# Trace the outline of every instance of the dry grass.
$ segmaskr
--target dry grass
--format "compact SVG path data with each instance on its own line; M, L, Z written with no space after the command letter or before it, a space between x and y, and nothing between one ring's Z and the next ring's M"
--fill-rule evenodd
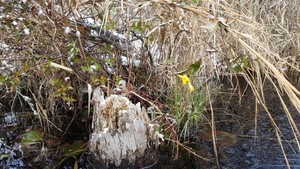
M42 117L41 123L48 124L42 126L51 126L49 122L56 124L55 118L60 110L56 106L62 107L66 110L76 107L74 111L83 108L82 95L79 91L84 90L87 84L113 86L118 79L126 79L133 91L153 102L157 101L167 105L174 117L179 109L180 113L188 111L195 95L190 93L178 83L176 73L187 68L196 61L201 61L201 68L191 78L197 92L207 91L206 96L210 96L216 88L219 78L224 76L229 78L237 74L241 74L249 84L258 103L265 109L274 125L280 143L280 131L267 108L265 101L263 87L265 80L271 81L280 98L286 114L288 117L296 139L300 134L291 114L286 107L286 101L281 98L283 92L288 96L299 113L300 111L299 91L291 84L290 79L298 80L299 66L300 35L299 31L300 23L300 4L299 0L269 1L245 0L236 1L220 0L216 1L202 0L196 1L176 2L151 0L138 2L126 1L94 3L90 1L75 1L71 4L61 2L56 4L50 3L46 4L39 1L26 2L23 10L12 8L9 2L1 2L10 13L8 17L3 13L1 20L2 24L0 43L10 45L8 49L1 48L2 60L18 67L12 72L2 72L2 92L6 96L10 93L15 94L16 91L32 91L27 94L37 102L36 109ZM135 67L132 61L125 69L121 64L119 57L123 54L118 51L109 49L103 44L89 36L89 32L79 25L86 17L90 17L101 22L104 28L118 30L134 43L141 45L125 55L133 60L137 59L141 61L140 67ZM49 60L73 69L73 73L48 66ZM97 62L101 67L93 71L84 71L81 66L90 66ZM115 74L109 74L105 69L104 63L111 62L115 70ZM227 67L241 66L239 70L235 72ZM65 33L65 27L71 27L73 33ZM143 85L147 93L143 93L137 89ZM182 95L181 100L174 100L174 95ZM24 32L25 27L31 31L28 36ZM59 90L63 91L63 95L54 96ZM70 98L76 99L78 102L69 102ZM76 31L82 32L80 36L75 35ZM13 47L21 47L23 50L17 50ZM64 128L58 125L54 128ZM65 89L66 84L71 88ZM76 52L71 56L72 50ZM178 105L178 110L173 106ZM109 57L103 58L104 54Z

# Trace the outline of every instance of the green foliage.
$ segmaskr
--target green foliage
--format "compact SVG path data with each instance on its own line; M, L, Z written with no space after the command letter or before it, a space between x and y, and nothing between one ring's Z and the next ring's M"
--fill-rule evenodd
M85 142L81 140L77 140L73 142L73 144L64 143L66 144L62 145L61 150L61 155L69 158L70 157L71 157L82 154L86 149L87 148L86 146L86 142Z
M195 74L199 69L201 65L201 61L198 61L190 65L188 70L190 74Z
M196 125L200 122L202 121L203 112L207 102L207 96L205 95L205 91L197 89L196 91L192 93L188 93L187 94L185 90L180 90L180 88L176 88L174 92L174 105L172 106L176 115L177 123L179 124L178 127L178 131L181 131L181 136L186 139L189 130L191 127Z
M193 75L194 74L199 70L201 65L201 61L197 61L189 65L188 69L178 72L178 74L182 75L187 74Z
M140 94L146 100L151 102L152 97L158 100L163 100L161 104L171 109L171 114L175 116L179 125L177 129L185 136L191 126L196 125L201 121L204 108L207 101L207 96L200 85L203 75L209 75L203 81L219 78L213 76L219 72L217 63L222 65L221 69L226 66L230 73L244 73L246 69L252 69L254 64L261 68L268 64L263 59L270 61L270 65L277 65L278 56L273 54L279 49L291 57L295 56L295 61L289 65L298 69L298 50L294 47L298 42L297 29L292 26L298 23L290 17L294 15L288 11L298 11L291 5L287 11L284 5L277 5L275 10L286 11L285 15L277 16L280 12L273 12L271 17L262 16L259 11L249 11L248 5L256 5L251 3L242 3L248 7L241 8L234 3L213 3L213 5L197 0L173 0L172 2L166 1L147 1L136 3L129 2L123 3L109 3L105 7L100 1L96 9L88 3L83 3L75 7L67 3L52 2L55 7L64 6L53 11L41 1L1 1L1 10L2 14L0 30L2 35L1 42L7 43L13 49L1 50L5 59L10 58L17 68L14 72L0 74L0 85L4 86L3 96L10 94L21 96L35 113L40 113L35 106L40 104L40 110L45 109L43 116L50 119L40 119L48 124L55 116L56 99L68 102L79 103L82 96L77 92L88 84L95 86L108 84L112 86L122 79L128 78L134 92L140 92L138 88L142 84L150 91ZM93 17L101 20L102 28L106 30L124 30L131 35L135 32L139 37L128 36L131 43L140 38L144 41L143 46L132 53L126 55L132 59L139 58L145 63L139 68L120 66L119 62L120 52L113 49L111 44L101 42L98 38L89 37L89 31L83 31L80 38L73 33L77 30L74 25L81 25L80 20L73 21L74 13L67 10L77 10L84 17ZM82 151L79 144L68 145L63 155L70 157ZM177 81L180 74L182 82L196 87L195 91L191 93L188 88ZM114 74L109 74L102 68L107 65L114 68ZM251 56L259 56L259 52L264 54L262 58L257 60ZM30 91L33 95L21 94L20 90ZM94 16L84 16L84 11L90 11ZM71 33L65 33L65 27L71 27ZM151 45L157 45L156 52L151 51ZM25 35L24 28L30 29L30 35ZM266 1L265 6L270 7L271 3ZM22 47L22 50L16 50L12 47ZM26 83L22 83L24 75L26 76ZM188 69L179 72L183 66ZM293 58L284 58L283 60L293 60ZM261 21L269 26L261 25ZM258 22L254 18L261 18ZM159 57L153 55L158 52ZM260 6L263 12L264 6ZM272 72L269 68L266 72ZM224 31L225 26L229 29ZM153 63L148 64L150 59ZM201 67L205 68L202 73ZM251 44L249 48L246 43ZM33 102L32 97L36 97ZM71 153L67 153L71 148Z
M0 78L0 85L4 85L2 84L5 83L7 80L7 76L5 76L1 75Z
M149 24L145 24L140 20L139 22L135 23L134 22L131 26L132 31L143 34L145 33L145 31L150 29L150 25Z
M23 135L22 140L21 139L22 144L33 144L41 141L42 139L38 131L36 131L32 130L28 132Z
M87 57L87 62L86 66L81 66L81 70L85 73L89 73L93 74L93 73L101 70L101 66L95 59L91 57Z
M76 159L76 156L81 154L85 152L87 149L87 143L81 140L77 140L73 142L73 144L66 143L61 146L60 149L61 156L64 157L60 162L59 165L66 160L71 157L75 157Z
M239 73L243 71L245 70L243 69L248 69L249 67L249 63L246 57L238 56L236 56L236 55L232 48L230 47L229 46L227 53L226 65L228 69L234 73Z
M79 49L76 45L75 41L70 42L67 46L68 48L68 58L69 56L68 60L71 62L77 63L79 60L80 59L76 59L76 57L78 54Z
M198 1L200 0L190 0L190 3L193 4L198 4Z
M142 25L142 21L137 22L139 23L135 23L131 25L131 29L136 32L143 33L144 33L144 29Z
M53 94L54 97L59 97L66 101L76 101L75 99L69 96L67 96L67 93L71 90L73 90L73 87L71 85L71 81L61 78L53 78L51 82L49 83L54 87L55 91Z

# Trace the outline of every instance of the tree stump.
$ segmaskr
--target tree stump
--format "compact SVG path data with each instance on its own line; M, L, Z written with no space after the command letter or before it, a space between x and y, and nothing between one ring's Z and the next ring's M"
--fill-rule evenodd
M121 167L125 164L134 168L141 167L140 165L145 166L146 163L150 164L149 159L145 154L145 152L150 152L148 145L151 137L149 123L149 119L144 108L142 110L140 104L133 104L127 97L120 95L111 95L105 99L104 94L99 87L94 90L93 98L94 106L92 128L93 131L90 140L89 150L93 157L93 161L97 161L99 163L96 167L102 167L110 168ZM143 160L140 159L147 159L147 161Z

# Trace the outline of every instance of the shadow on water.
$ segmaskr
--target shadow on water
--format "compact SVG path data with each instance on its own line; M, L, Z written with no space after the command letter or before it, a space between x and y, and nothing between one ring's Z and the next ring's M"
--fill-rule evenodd
M213 104L215 116L215 122L217 133L218 156L221 169L238 169L242 168L257 169L276 169L287 168L286 163L272 124L266 112L261 109L259 110L257 122L257 129L255 132L254 103L254 98L251 90L247 90L243 96L240 105L238 93L233 93L229 85L224 83L224 89ZM218 168L216 164L215 159L209 125L205 122L196 128L195 133L191 138L191 140L187 145L193 148L200 155L213 161L211 162L205 161L195 157L185 150L181 150L177 160L173 159L174 154L173 147L169 145L160 147L160 157L158 163L148 168L185 169L191 169L206 168L211 169ZM6 113L1 115L0 146L0 168L35 168L31 165L33 160L28 158L37 156L36 154L28 155L27 153L19 142L22 133L32 125L32 121L16 115L16 113ZM286 116L278 98L271 85L266 85L264 89L267 105L272 116L281 131L282 146L292 169L300 169L300 155L297 143L294 139L293 131ZM300 114L293 108L292 104L287 104L288 107L298 128L300 128ZM78 160L79 168L92 168L85 156L81 156ZM73 168L75 158L70 158L70 160L66 161L62 168ZM56 165L51 165L51 160L46 161L41 168L48 168ZM246 87L246 82L240 84L242 89ZM210 113L206 112L206 117L210 118ZM284 97L285 101L289 101L287 97Z
M238 104L239 100L238 94L224 91L224 92L214 104L216 119L216 130L221 130L236 135L237 139L236 144L229 147L219 148L219 163L222 168L228 168L232 169L237 168L264 169L276 169L287 168L285 158L276 136L275 130L266 112L260 107L258 111L257 128L255 132L255 110L254 97L251 90L248 89L241 100L241 104ZM272 85L266 84L264 87L265 98L267 106L272 117L280 130L281 142L291 168L300 168L300 156L298 144L294 139L295 139L290 123L278 98L277 94L274 90ZM287 103L288 108L298 128L300 128L300 114L294 108L291 103ZM242 89L247 87L247 83L242 80L238 80ZM288 96L284 96L284 101L289 102ZM228 86L224 88L230 89Z
M252 169L282 169L287 167L283 152L280 146L273 126L266 112L260 107L257 120L257 129L255 132L255 110L254 97L250 89L246 90L241 100L241 104L239 104L240 99L237 90L234 94L230 85L225 83L219 96L213 103L215 118L215 122L217 139L216 143L218 147L218 157L220 168L225 169L239 169L243 168ZM298 144L295 139L290 123L284 111L276 93L270 84L266 84L264 87L266 103L270 112L280 131L281 142L287 158L292 169L300 169L300 154ZM205 122L198 127L189 146L195 149L198 154L210 159L214 159L214 163L197 159L187 152L184 157L179 157L179 160L163 161L158 168L206 168L211 169L218 168L215 158L210 128L209 124ZM287 96L283 96L284 101L286 102L289 110L298 128L300 128L300 115L290 102ZM239 78L239 84L242 91L247 87L246 82ZM211 117L210 112L206 112L206 118Z

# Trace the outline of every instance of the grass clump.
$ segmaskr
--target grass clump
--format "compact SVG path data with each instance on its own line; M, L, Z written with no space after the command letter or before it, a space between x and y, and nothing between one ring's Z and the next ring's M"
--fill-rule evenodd
M267 113L280 141L280 130L269 111L265 102L263 86L269 80L277 92L294 132L295 139L298 139L299 132L291 114L286 107L287 101L282 99L282 93L286 94L299 113L300 108L299 91L291 84L291 79L298 80L299 66L299 35L297 31L299 26L299 2L295 0L259 2L255 0L245 1L206 1L202 0L188 1L158 1L152 0L139 2L111 1L96 2L82 1L51 3L31 1L17 2L2 2L1 34L6 35L0 38L0 44L2 57L0 82L2 86L2 98L9 98L11 103L16 103L16 99L21 96L26 96L34 100L35 104L33 110L37 112L42 127L48 131L57 130L58 134L65 133L73 121L87 106L87 86L102 86L108 95L120 79L126 80L128 89L140 97L131 96L133 101L142 102L144 106L149 106L149 102L154 103L161 112L165 107L170 116L175 119L177 125L174 129L179 133L182 138L187 138L192 128L198 126L205 118L203 112L208 109L213 110L212 100L216 97L221 77L230 79L240 75L247 81L256 100ZM93 31L87 28L86 24L90 19L94 20L90 27L97 25L103 29L118 32L131 44L132 48L124 48L108 39L96 37L91 35ZM68 124L60 122L61 117L69 118L71 113L72 117ZM215 131L213 114L210 118L212 133ZM186 75L189 81L181 81L189 85L189 87L179 82Z

